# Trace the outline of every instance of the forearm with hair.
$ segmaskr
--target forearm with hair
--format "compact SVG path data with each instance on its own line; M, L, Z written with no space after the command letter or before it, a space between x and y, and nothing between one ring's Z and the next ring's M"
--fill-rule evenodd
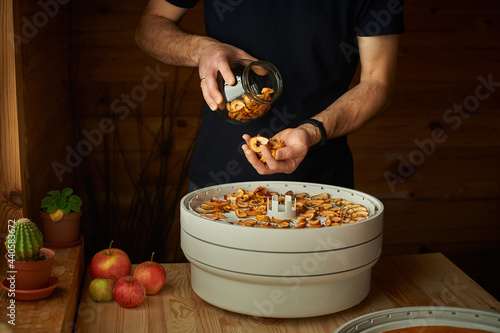
M374 78L370 78L361 82L343 95L322 112L312 118L316 119L322 122L326 130L328 139L337 137L352 133L360 129L374 117L379 112L387 107L390 101L392 89L388 84ZM306 125L306 130L308 130L311 140L310 145L320 142L321 137L319 130L310 125Z
M170 65L194 67L198 66L199 59L204 49L217 42L216 40L205 36L201 36L186 32L179 28L177 24L163 17L152 14L145 14L137 28L135 36L136 42L143 51L152 57Z

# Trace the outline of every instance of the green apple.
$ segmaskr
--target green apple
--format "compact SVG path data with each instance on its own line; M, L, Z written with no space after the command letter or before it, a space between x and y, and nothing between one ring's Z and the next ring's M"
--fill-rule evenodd
M96 278L91 281L89 286L89 290L90 296L94 301L101 302L105 302L109 301L113 299L113 288L115 283L113 279L100 278Z

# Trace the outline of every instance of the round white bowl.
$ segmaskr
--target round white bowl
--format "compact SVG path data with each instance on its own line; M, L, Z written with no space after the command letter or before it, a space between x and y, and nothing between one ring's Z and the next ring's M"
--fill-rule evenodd
M445 326L455 328L464 328L484 331L494 333L500 333L500 314L495 312L468 308L441 306L417 306L409 307L395 308L373 312L354 319L344 324L337 329L334 333L381 333L398 329L405 329L418 327L435 326Z
M204 188L186 195L181 202L181 247L191 264L192 288L205 301L221 308L240 313L265 317L291 318L317 316L337 312L356 305L366 297L370 288L371 269L380 256L382 247L383 205L379 200L365 193L345 188L317 184L289 182L246 182ZM238 187L252 192L258 185L283 194L291 189L294 193L305 192L314 195L327 192L334 198L341 198L364 205L371 213L368 218L359 222L330 227L306 229L282 229L254 228L237 225L238 218L232 213L225 214L227 218L222 221L215 221L201 216L193 210L213 197L220 198L238 191Z

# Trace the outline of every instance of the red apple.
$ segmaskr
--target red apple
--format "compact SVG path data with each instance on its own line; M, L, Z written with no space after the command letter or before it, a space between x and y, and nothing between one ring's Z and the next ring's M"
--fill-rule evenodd
M113 297L121 306L129 308L135 307L142 303L146 295L146 291L143 285L139 280L132 276L123 277L116 282L113 291Z
M146 294L153 295L157 293L162 289L166 282L166 272L163 266L153 261L154 252L153 251L150 261L143 262L136 267L132 275L137 278L144 286L146 290Z
M97 278L92 280L89 286L89 293L91 298L95 301L101 302L105 302L109 301L113 299L113 289L115 282L111 279Z
M129 276L131 271L131 262L129 257L124 251L115 248L111 248L112 244L111 241L110 247L97 253L94 255L90 264L90 271L92 279L99 278L111 279L116 282L116 281L125 276Z

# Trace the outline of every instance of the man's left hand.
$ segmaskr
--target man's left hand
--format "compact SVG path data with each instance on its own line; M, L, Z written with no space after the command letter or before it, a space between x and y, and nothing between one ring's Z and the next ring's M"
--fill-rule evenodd
M269 150L266 146L261 146L261 153L266 162L266 163L261 162L259 158L254 151L252 151L248 145L251 138L248 134L243 135L243 139L247 142L242 147L246 157L259 174L264 175L279 173L285 173L289 174L295 171L306 155L309 147L308 143L310 139L307 131L300 127L298 128L288 128L277 134L273 137L278 141L284 140L286 146L277 150L274 158Z

